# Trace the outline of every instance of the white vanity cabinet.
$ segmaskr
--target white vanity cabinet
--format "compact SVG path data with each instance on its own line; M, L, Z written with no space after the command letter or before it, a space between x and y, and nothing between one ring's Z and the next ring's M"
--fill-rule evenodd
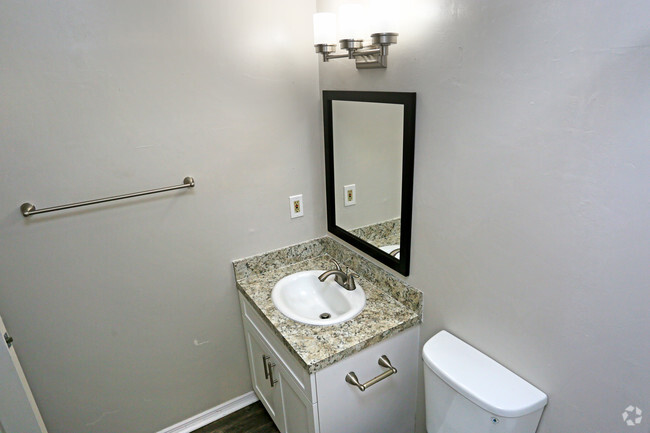
M282 433L299 433L318 432L315 390L312 377L292 358L287 349L281 346L278 339L253 309L249 302L240 296L244 327L252 384L255 392Z
M253 388L282 433L412 433L414 429L416 402L419 326L415 326L311 374L298 362L253 308L247 299L240 294L240 299ZM377 363L383 354L398 371L363 391L345 381L346 374L354 372L362 384L388 370Z

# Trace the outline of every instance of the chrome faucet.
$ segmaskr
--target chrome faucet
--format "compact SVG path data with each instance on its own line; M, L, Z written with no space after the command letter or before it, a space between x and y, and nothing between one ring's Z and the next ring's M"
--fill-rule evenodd
M347 273L342 271L340 264L336 260L332 259L331 260L337 268L335 269L326 271L317 278L323 283L328 277L334 275L334 281L347 290L352 291L356 289L356 286L354 278L358 278L360 276L354 272L348 267L347 269Z

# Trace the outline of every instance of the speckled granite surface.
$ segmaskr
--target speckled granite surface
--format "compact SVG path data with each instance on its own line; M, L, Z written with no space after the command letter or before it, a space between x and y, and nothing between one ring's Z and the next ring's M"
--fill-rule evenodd
M233 262L237 288L249 301L287 348L310 374L317 371L367 347L421 322L422 306L422 296L420 292L331 238L324 237L267 253ZM276 309L271 299L271 292L277 281L290 274L304 270L331 269L330 257L348 266L361 276L358 281L366 294L366 307L356 318L341 324L329 326L317 326L298 323L286 317Z
M383 247L381 246L400 244L401 238L401 218L394 219L349 230L350 233L378 247Z

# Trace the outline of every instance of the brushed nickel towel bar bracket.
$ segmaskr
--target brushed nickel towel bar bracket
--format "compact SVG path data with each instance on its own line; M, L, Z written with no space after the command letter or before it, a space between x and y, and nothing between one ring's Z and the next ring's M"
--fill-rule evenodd
M113 201L170 191L180 189L195 187L195 182L193 178L188 176L183 179L183 184L132 193L113 196L98 199L79 202L40 209L36 209L35 205L29 202L23 203L20 207L21 212L24 217L38 214L51 212L80 207Z
M391 365L389 360L386 355L382 355L378 360L378 364L383 367L389 369L372 379L365 383L361 384L358 379L358 378L354 372L350 372L346 375L345 380L348 383L359 388L360 391L364 391L371 386L388 377L392 375L397 373L397 369Z

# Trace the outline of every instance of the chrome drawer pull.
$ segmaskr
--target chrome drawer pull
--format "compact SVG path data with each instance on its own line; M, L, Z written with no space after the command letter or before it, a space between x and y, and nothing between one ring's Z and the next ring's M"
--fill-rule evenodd
M272 386L273 388L278 381L278 380L273 378L273 369L276 365L275 363L271 362L269 362L268 365L269 376L271 388Z
M381 366L390 369L363 384L359 382L358 378L354 372L350 372L346 375L345 380L346 382L359 388L362 392L371 386L384 379L392 375L397 373L397 369L391 365L389 360L386 355L382 355L378 360L378 364Z
M262 357L263 361L264 369L265 379L268 379L269 377L269 371L267 365L267 361L270 357L264 354L263 355Z

